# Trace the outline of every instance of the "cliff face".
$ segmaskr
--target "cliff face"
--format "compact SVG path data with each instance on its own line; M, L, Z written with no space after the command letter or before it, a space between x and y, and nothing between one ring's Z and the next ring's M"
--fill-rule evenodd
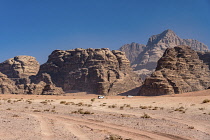
M40 65L39 64L34 57L30 56L17 56L15 57L7 60L2 63L0 63L0 93L3 94L11 93L14 94L42 94L40 95L47 94L60 94L64 92L61 88L57 87L51 82L50 83L51 79L50 75L44 74L37 76L37 74L39 70Z
M187 92L202 90L206 89L210 87L210 73L207 65L203 63L203 61L199 59L199 57L195 51L193 50L188 46L179 46L172 48L168 48L158 62L157 68L156 68L155 72L152 73L151 77L147 78L141 88L140 87L139 95L153 96L155 95L176 94Z
M64 51L62 50L57 50L53 51L49 58L47 62L41 66L39 73L48 73L52 78L53 83L57 86L62 87L65 91L74 90L87 91L92 92L98 94L111 95L115 95L120 93L125 92L136 87L140 85L140 82L136 75L132 72L130 67L130 63L123 52L119 51L111 51L105 48L99 49L80 49L76 49Z
M39 69L39 64L34 57L30 56L17 56L13 58L7 60L2 63L0 63L0 71L6 75L10 78L25 78L30 76L35 75L38 73Z
M145 77L144 71L150 71L149 73L147 72L147 74L151 74L155 69L157 65L157 61L161 58L165 50L168 48L174 47L180 45L185 45L190 46L193 50L200 51L208 51L208 46L196 40L190 39L182 39L178 36L171 30L166 30L160 34L151 36L149 39L147 44L146 47L145 46L143 50L131 49L131 45L129 50L129 48L125 49L120 49L126 53L131 54L138 54L138 56L136 55L131 55L133 56L132 58L128 57L128 59L131 59L133 63L132 62L132 66L136 72Z
M140 53L143 52L146 47L146 45L135 43L134 42L130 44L127 44L121 47L119 50L125 52L126 57L128 58L131 64L132 66L133 64L138 56L139 56Z

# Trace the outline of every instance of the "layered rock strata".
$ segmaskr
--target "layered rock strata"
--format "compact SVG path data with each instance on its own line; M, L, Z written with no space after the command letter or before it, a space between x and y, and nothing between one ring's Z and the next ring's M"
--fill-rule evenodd
M144 72L148 70L149 71L151 71L146 75L150 75L155 69L157 65L157 61L161 58L165 50L168 48L174 47L180 45L185 45L190 46L193 50L200 51L204 51L204 52L208 51L208 46L196 40L192 39L182 39L178 36L171 30L166 30L160 34L151 36L149 39L147 44L146 47L140 47L137 45L132 45L133 44L138 44L136 43L132 43L131 45L128 45L123 46L119 49L126 53L128 57L127 58L132 62L131 64L134 69L134 71L140 75L141 75L142 78L146 77L145 73Z
M40 66L39 64L34 57L28 56L17 56L15 57L7 60L2 63L0 63L0 93L3 94L11 93L14 94L37 94L41 95L46 94L60 94L64 93L62 89L62 88L57 87L51 82L51 78L49 75L45 74L37 75Z
M154 96L158 95L175 94L194 91L204 90L210 87L210 74L209 69L207 65L203 63L203 61L199 59L199 57L195 51L193 50L188 46L179 46L172 48L168 48L158 62L157 68L156 68L155 72L152 73L151 77L146 78L146 79L140 89L139 94L139 95Z
M62 87L64 91L69 92L67 91L74 90L85 91L94 93L98 94L111 95L116 95L120 93L125 92L134 88L140 85L140 81L136 74L132 72L129 61L126 57L124 52L118 51L111 51L107 48L97 49L82 49L76 48L78 49L69 50L65 51L61 50L56 50L52 52L48 59L47 63L43 64L40 68L39 74L44 73L48 73L52 78L53 83L58 87Z

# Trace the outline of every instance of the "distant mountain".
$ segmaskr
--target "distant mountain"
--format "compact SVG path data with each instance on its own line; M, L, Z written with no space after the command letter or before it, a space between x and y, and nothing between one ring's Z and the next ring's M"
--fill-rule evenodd
M138 43L133 43L129 45L128 44L121 47L120 50L125 52L127 57L131 62L131 64L134 69L137 73L141 75L141 79L142 77L144 79L146 75L151 74L155 69L157 65L157 62L161 57L166 49L180 45L185 45L190 46L193 50L200 51L208 51L208 46L196 40L190 39L182 39L173 32L173 31L169 29L164 31L160 34L151 36L148 41L147 45L142 45L141 49L139 49L140 47L136 45L132 45L132 44L136 44Z
M125 52L126 56L130 61L131 65L135 62L135 60L139 55L142 51L143 52L146 47L146 45L136 43L132 42L134 43L123 45L125 46L123 46L118 50Z

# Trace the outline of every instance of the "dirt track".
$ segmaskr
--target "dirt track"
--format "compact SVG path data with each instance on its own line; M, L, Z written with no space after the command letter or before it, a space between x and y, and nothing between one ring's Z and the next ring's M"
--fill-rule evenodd
M56 140L60 139L67 140L108 140L111 135L118 135L125 139L131 139L136 140L143 139L147 140L152 139L165 140L170 139L174 140L189 139L210 140L210 103L201 103L205 99L210 99L209 91L203 91L197 96L198 92L173 96L149 97L137 97L129 98L121 96L116 96L106 97L106 99L96 99L93 101L90 100L97 96L93 95L81 96L48 96L14 95L1 95L0 116L0 122L1 126L0 133L0 140L12 140L16 139L23 140L35 140L39 139L48 140ZM142 118L146 114L151 118Z

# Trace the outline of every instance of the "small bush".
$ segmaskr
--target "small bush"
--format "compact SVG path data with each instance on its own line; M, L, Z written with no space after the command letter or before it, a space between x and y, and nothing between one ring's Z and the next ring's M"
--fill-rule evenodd
M42 112L39 110L35 110L32 112Z
M95 98L93 98L92 97L91 102L94 102L95 100Z
M60 104L66 104L66 101L60 101Z
M19 117L19 116L15 114L16 115L11 116L14 117Z
M142 118L151 118L148 114L144 113L145 114L140 117Z
M140 106L141 109L147 109L149 107L145 106Z
M209 99L205 99L205 101L204 99L202 103L206 103L210 102L210 100Z
M194 127L193 126L189 126L188 129L194 129Z

